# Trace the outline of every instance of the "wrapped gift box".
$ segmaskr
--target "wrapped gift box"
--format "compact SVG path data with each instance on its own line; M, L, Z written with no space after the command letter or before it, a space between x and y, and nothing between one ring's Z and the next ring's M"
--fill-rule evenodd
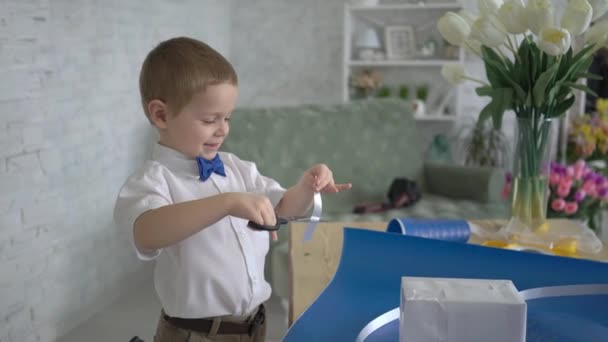
M401 284L401 296L399 333L401 342L437 342L441 341L458 342L524 342L526 327L526 304L510 280L498 280L410 277L403 277Z

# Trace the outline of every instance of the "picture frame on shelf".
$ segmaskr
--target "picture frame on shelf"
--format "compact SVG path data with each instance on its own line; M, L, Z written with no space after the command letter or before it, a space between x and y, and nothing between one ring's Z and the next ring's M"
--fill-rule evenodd
M386 57L390 60L397 60L410 59L416 56L416 45L414 31L413 27L408 25L402 26L387 26L385 29L385 35Z

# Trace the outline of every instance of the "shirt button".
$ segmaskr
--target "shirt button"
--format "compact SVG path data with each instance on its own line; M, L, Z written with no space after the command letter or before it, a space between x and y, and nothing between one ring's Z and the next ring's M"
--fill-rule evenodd
M245 238L245 233L244 232L240 232L240 236L243 238Z
M252 278L253 283L256 283L257 282L257 278L258 277L254 276Z

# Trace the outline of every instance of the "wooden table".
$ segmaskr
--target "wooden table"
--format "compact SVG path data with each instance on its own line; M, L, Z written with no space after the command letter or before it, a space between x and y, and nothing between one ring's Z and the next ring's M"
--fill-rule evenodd
M343 228L348 226L368 229L378 231L386 231L387 222L332 222L330 223L319 223L312 240L305 243L301 243L307 223L292 223L289 230L289 274L290 278L289 319L290 326L317 297L327 285L335 273L339 263L342 249L343 237ZM498 230L505 222L503 221L473 221L487 230ZM597 255L585 257L604 261L608 261L608 248L604 248L602 252ZM468 243L478 244L482 242L473 235Z

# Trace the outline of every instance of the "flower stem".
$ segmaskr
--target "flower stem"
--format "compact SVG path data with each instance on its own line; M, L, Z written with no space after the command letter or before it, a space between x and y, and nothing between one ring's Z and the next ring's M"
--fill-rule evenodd
M483 57L470 45L468 41L465 41L464 43L469 49L471 51L481 58L483 59Z
M505 60L509 60L506 56L502 51L500 48L497 48L495 49L501 57ZM504 61L503 62L504 64Z
M514 44L511 39L512 37L510 35L507 37L507 41L510 48L514 56L515 61L516 60L519 60L518 54Z

